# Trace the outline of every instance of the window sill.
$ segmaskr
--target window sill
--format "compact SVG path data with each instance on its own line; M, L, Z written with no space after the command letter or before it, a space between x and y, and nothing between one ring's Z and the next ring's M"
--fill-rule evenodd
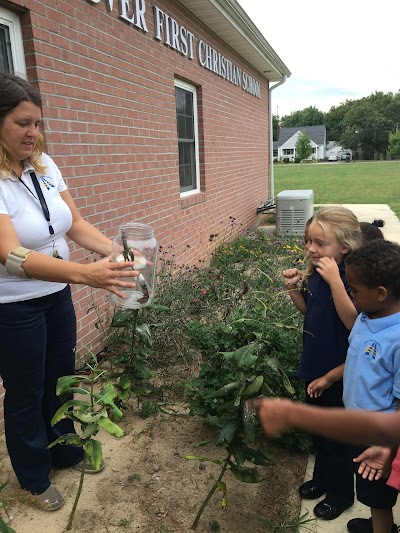
M192 195L181 198L181 209L185 209L201 203L205 202L206 198L206 196L204 192L200 192Z

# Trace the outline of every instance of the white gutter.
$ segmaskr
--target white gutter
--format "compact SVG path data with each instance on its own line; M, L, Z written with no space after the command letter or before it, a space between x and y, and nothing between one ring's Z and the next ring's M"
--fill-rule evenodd
M284 75L282 79L278 82L269 88L269 108L270 130L270 180L269 195L271 198L275 198L274 181L274 177L273 156L273 131L272 108L271 103L272 95L272 91L287 81L287 75Z

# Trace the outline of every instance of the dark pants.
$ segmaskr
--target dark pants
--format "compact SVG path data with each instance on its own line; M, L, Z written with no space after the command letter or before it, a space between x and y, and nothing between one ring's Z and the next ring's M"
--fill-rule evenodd
M354 500L354 475L353 464L349 452L349 447L336 441L313 435L312 438L315 450L315 463L313 475L313 479L317 485L326 488L327 492L326 497L327 503L331 504L352 503ZM343 386L342 380L334 384L323 392L321 396L317 398L310 398L306 392L306 403L321 407L344 407L342 402ZM309 383L310 382L306 382L306 390Z
M83 451L79 447L58 445L48 450L46 446L62 435L74 432L73 422L69 420L62 420L53 428L50 423L53 416L62 403L56 395L56 384L59 376L75 374L76 319L71 297L70 287L55 294L22 302L0 304L0 370L5 390L4 408L6 441L11 462L21 487L34 493L42 493L50 486L49 473L52 466L65 467L76 464L83 459Z

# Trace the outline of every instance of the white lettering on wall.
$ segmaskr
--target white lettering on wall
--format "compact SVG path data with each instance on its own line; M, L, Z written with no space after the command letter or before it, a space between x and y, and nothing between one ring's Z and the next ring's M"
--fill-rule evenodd
M130 23L146 32L148 32L147 26L144 18L146 8L145 4L145 0L135 0L135 9L131 8L131 0L120 0L120 17ZM128 16L129 10L130 12Z
M153 8L154 24L154 38L192 61L194 57L194 52L197 47L197 55L199 64L204 68L224 79L248 93L261 99L261 84L216 50L202 40L198 40L196 48L194 34L154 4ZM119 6L119 17L146 33L149 31L145 20L146 10L146 0L118 0ZM109 11L113 11L114 0L104 0ZM93 4L99 4L101 0L87 0Z
M166 45L182 54L184 56L190 59L194 58L193 50L194 34L181 25L179 25L177 21L165 13L155 5L154 8L154 20L155 32L154 39L161 41Z

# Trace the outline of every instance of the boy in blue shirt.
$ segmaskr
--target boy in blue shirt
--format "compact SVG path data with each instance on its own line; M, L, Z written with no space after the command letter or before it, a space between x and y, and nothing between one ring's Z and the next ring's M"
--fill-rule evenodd
M344 373L344 391L343 398L346 409L361 409L386 413L395 412L398 408L400 393L400 246L383 240L374 240L350 254L346 262L346 276L357 308L362 311L358 317L349 336L349 344ZM359 501L370 507L372 521L357 519L351 520L348 524L349 533L392 532L393 516L392 509L397 499L397 492L386 484L386 479L369 476L364 479L363 475L356 473L357 497ZM390 460L391 448L381 449L381 461ZM355 457L364 450L359 448L354 450Z

